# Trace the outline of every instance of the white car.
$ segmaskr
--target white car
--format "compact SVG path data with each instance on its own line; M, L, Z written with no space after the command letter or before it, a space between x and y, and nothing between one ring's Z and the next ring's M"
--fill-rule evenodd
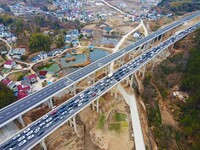
M21 141L18 145L19 147L25 144L26 142L26 140Z
M34 133L38 133L40 131L40 127L37 127L34 131Z
M53 121L52 121L48 123L43 127L47 127L46 128L50 126L51 125Z
M52 120L52 117L51 117L47 119L46 118L46 122L48 122Z
M34 134L31 135L26 138L29 140L33 138L34 138Z
M41 127L45 125L45 122L42 122L39 126Z
M29 131L26 135L27 136L31 135L33 132L33 130Z
M18 142L23 141L21 140L25 139L25 136L24 135L22 136L18 139Z
M24 130L24 133L26 133L30 131L30 128L28 128Z
M48 116L48 115L46 115L41 118L44 120L49 117Z
M19 134L15 136L11 139L14 140L15 140L20 137L20 134Z

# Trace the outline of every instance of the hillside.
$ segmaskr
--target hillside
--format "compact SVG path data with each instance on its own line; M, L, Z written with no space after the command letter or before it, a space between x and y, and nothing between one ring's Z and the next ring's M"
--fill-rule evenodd
M188 12L197 11L195 10L200 10L200 1L198 0L162 0L158 5L156 8L158 10L163 12L164 13L170 12L170 11L177 15L182 15Z
M154 70L152 74L149 73L147 74L143 83L145 88L142 96L145 103L147 107L147 113L148 117L149 125L155 138L156 143L159 149L173 149L196 150L200 150L200 121L199 123L200 117L200 66L200 29L194 33L188 36L182 40L175 44L175 48L176 54L164 61L158 66ZM183 101L173 96L173 92L178 91L181 93L185 93L189 95L189 98L187 98ZM164 111L165 115L162 115Z

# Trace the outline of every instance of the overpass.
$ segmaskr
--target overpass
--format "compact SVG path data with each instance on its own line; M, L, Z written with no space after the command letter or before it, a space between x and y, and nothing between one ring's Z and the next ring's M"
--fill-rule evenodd
M28 150L32 148L40 142L44 149L46 149L45 142L44 144L44 139L50 134L69 120L72 127L73 125L76 132L76 123L75 116L82 110L87 107L91 104L98 110L99 102L99 98L104 94L110 90L124 80L133 79L133 74L148 63L150 62L163 51L168 47L192 32L197 28L200 27L200 21L198 23L190 27L183 30L159 44L153 47L127 63L123 65L119 68L111 75L106 76L102 79L83 91L77 94L69 100L48 113L29 125L18 133L13 137L7 141L0 145L0 149L4 149L6 150L10 148L14 148L24 150ZM136 144L136 149L141 149L141 145Z
M19 122L21 122L24 127L25 125L23 121L22 116L22 115L29 111L30 110L42 104L43 103L47 103L50 108L53 108L53 104L51 98L60 92L67 89L68 90L73 94L76 95L76 84L80 81L89 76L93 76L95 72L101 69L104 69L107 74L109 69L109 64L115 61L118 61L118 63L122 63L125 55L133 51L138 51L142 49L146 49L152 44L153 44L160 39L162 39L162 36L167 32L183 24L188 21L197 17L200 15L200 12L196 12L188 16L183 18L158 31L155 32L148 36L143 38L121 50L96 61L87 66L76 71L62 78L56 82L46 87L39 91L35 92L24 98L0 110L0 127L1 127L12 121L17 118L18 118ZM94 78L93 80L93 84L95 82Z

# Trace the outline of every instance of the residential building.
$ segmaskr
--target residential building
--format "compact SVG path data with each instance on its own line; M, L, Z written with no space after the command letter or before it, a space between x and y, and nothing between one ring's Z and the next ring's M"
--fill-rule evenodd
M30 83L34 83L37 82L37 75L36 74L32 74L28 76L27 77L30 82Z
M8 79L3 79L1 82L8 87L13 90L14 90L16 86L15 82L12 81Z
M4 68L11 69L15 67L16 65L15 61L13 60L9 60L5 62L4 67Z

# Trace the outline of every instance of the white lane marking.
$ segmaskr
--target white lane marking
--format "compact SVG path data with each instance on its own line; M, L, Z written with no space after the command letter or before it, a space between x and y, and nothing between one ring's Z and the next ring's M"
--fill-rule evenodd
M22 107L25 105L23 104L21 105L19 106Z
M3 116L0 116L1 119Z
M10 112L7 112L6 115L10 114Z
M46 92L45 90L44 94L48 93Z
M27 103L30 103L30 101L27 101Z
M50 92L52 89L49 89Z
M16 108L14 109L12 110L15 111L18 109Z
M40 97L41 97L41 95L37 96Z
M56 88L58 86L53 87Z

